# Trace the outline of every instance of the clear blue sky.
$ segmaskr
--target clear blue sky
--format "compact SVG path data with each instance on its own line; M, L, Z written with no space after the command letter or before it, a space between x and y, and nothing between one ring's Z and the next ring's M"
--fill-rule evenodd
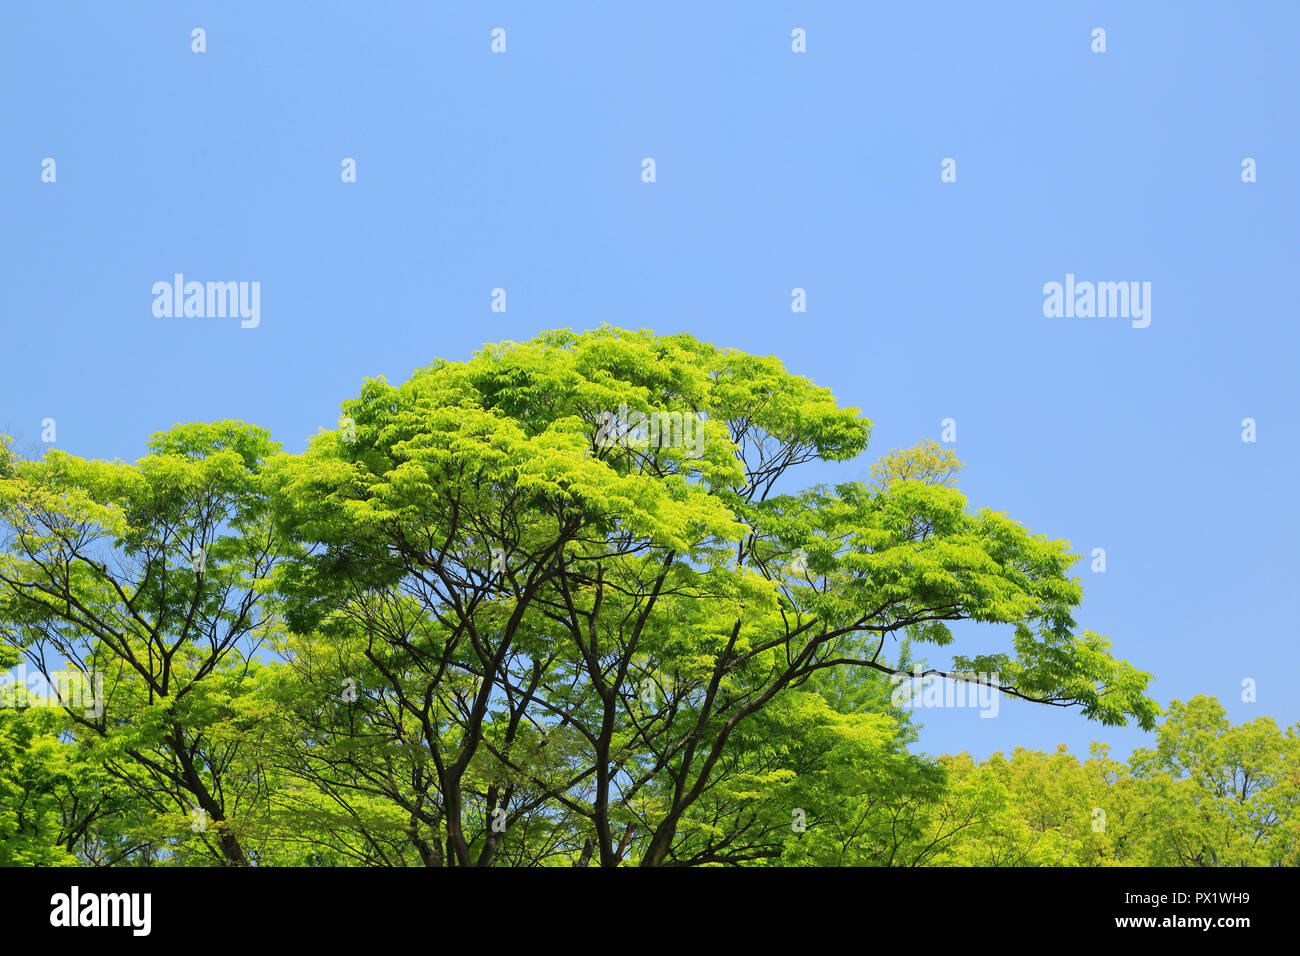
M179 421L244 418L296 451L370 375L397 381L436 356L464 358L486 341L525 338L550 327L649 326L779 357L876 421L869 455L811 479L856 478L880 453L940 434L941 419L954 418L971 503L1006 511L1036 531L1108 552L1105 575L1077 567L1087 592L1079 623L1112 637L1120 655L1155 673L1158 700L1217 694L1236 722L1263 714L1300 721L1297 358L1298 5L1294 4L520 3L15 3L0 15L1 398L0 428L38 445L42 418L57 420L57 447L82 456L138 458L149 434ZM994 721L970 711L922 711L924 749L937 753L1112 742L1121 754L1151 738L1087 723L1078 713L1005 701ZM1151 326L1134 330L1126 319L1044 318L1042 286L1071 272L1081 280L1152 282ZM197 280L261 282L261 321L155 318L151 286L178 272ZM807 289L807 314L790 312L792 288ZM508 312L489 311L492 288L507 289ZM340 182L342 158L356 158L358 182ZM944 157L957 160L957 183L939 182ZM1257 160L1258 183L1241 182L1242 158ZM793 28L807 30L807 54L790 52ZM1242 418L1257 420L1258 442L1241 442ZM207 53L191 53L192 28L206 29ZM657 160L657 183L641 182L642 158ZM1258 681L1258 702L1241 702L1242 679ZM506 54L490 52L495 27L506 29ZM57 182L41 182L43 158L56 159ZM1106 53L1090 51L1094 27L1106 29Z

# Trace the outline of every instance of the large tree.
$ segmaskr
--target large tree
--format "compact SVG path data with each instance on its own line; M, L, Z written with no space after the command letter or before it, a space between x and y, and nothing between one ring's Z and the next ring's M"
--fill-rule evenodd
M1005 627L1009 647L999 654L952 655L952 671L982 673L1001 693L1046 705L1078 707L1090 719L1152 727L1159 708L1144 694L1150 676L1113 657L1106 639L1077 627L1072 614L1082 597L1068 543L1037 536L998 511L971 511L933 448L892 456L871 482L798 488L800 466L852 459L867 446L871 422L780 363L693 339L605 328L583 334L561 331L486 348L469 362L436 361L399 386L372 379L344 407L340 428L318 435L307 454L276 457L265 470L281 532L305 553L274 572L289 630L353 648L355 673L317 669L357 714L317 711L327 725L360 720L407 770L405 777L316 749L300 767L341 794L359 793L397 805L424 862L474 866L527 857L526 837L541 834L582 864L736 862L782 853L771 828L798 808L771 804L814 751L886 756L901 733L896 716L838 718L826 710L818 675L846 671L909 674L900 639L943 648L955 642L950 622L971 620ZM336 776L345 771L371 781L359 791Z

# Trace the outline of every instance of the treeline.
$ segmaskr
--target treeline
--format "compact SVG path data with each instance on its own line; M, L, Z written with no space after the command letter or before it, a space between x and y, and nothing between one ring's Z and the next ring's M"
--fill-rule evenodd
M884 742L874 738L863 753L843 738L824 751L826 759L798 767L802 775L772 773L746 793L731 791L708 816L692 819L682 845L708 845L710 832L723 833L728 849L680 862L744 865L890 866L1292 866L1300 864L1300 739L1294 726L1285 734L1266 716L1232 728L1214 698L1198 697L1185 704L1175 701L1153 749L1138 750L1127 763L1113 760L1101 744L1082 762L1062 747L1052 754L1024 749L976 763L966 754L929 760L874 749ZM198 816L141 799L141 780L124 779L67 736L68 723L57 710L31 708L0 711L0 865L84 866L213 865L226 861ZM399 803L377 793L371 777L342 770L327 781L318 776L324 764L274 767L279 750L243 747L249 765L226 771L250 797L233 823L249 861L273 865L422 866L437 858ZM505 829L496 865L582 865L592 861L580 822L547 819L544 812ZM250 724L237 721L224 730L232 746ZM860 764L838 764L855 751Z
M1090 758L1080 761L1063 746L1051 754L1019 748L1009 757L999 753L978 764L965 754L937 758L943 784L923 813L924 825L901 856L890 849L887 858L861 836L855 819L831 814L809 840L792 843L787 857L830 865L1083 866L1292 866L1300 864L1300 726L1282 732L1270 717L1233 727L1216 699L1199 696L1186 703L1174 700L1153 749L1138 749L1126 763L1112 759L1105 744L1093 744ZM882 831L893 823L894 811L888 810L865 826Z
M956 457L932 443L885 456L867 481L798 489L790 478L804 464L853 459L866 448L871 422L776 361L676 336L604 328L488 347L468 362L435 361L399 387L371 379L303 454L284 453L264 429L238 422L179 425L154 437L140 462L91 461L54 450L26 460L0 442L0 666L28 668L38 695L63 687L62 706L0 706L0 861L11 864L432 866L1089 863L1253 864L1294 862L1296 739L1261 722L1230 729L1207 700L1170 710L1157 750L1125 764L1021 753L982 764L914 755L915 731L889 691L928 647L945 649L954 672L979 674L1017 706L1063 705L1104 724L1157 728L1161 708L1145 694L1151 675L1112 655L1109 641L1073 621L1082 594L1068 543L1033 534L1001 512L970 509L955 485ZM957 653L953 620L1002 627L1006 650L973 656ZM672 428L645 429L653 421L694 421L691 442Z

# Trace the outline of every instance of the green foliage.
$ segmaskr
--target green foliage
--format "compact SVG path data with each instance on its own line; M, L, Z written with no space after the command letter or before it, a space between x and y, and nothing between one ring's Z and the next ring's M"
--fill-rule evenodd
M149 822L131 836L147 855L162 854L181 862L248 862L232 817L237 806L262 785L256 769L246 770L235 760L243 742L222 736L222 728L239 696L252 690L247 681L261 632L270 623L262 604L264 581L276 559L277 545L261 488L260 464L278 451L265 431L235 422L180 426L151 440L152 453L134 465L86 460L52 450L40 461L19 461L0 485L0 523L9 533L0 557L0 617L7 640L46 681L59 671L102 682L102 707L63 707L77 752L133 795Z
M1073 706L1089 719L1154 728L1160 709L1145 693L1150 676L1112 655L1109 642L1073 621L1081 596L1068 543L1035 535L1000 512L971 511L954 481L961 463L934 442L889 454L864 482L802 488L793 482L800 465L853 459L866 449L871 422L777 361L677 336L605 328L488 346L467 362L435 361L398 386L370 379L302 455L283 453L264 430L236 422L179 425L153 439L139 463L88 461L52 450L40 462L0 457L0 662L103 677L103 709L6 713L0 727L0 852L13 862L366 865L929 865L948 862L1095 863L1150 849L1137 823L1100 839L1079 825L1078 796L1139 806L1158 784L1171 807L1199 785L1182 750L1158 750L1138 768L1018 753L977 766L963 758L925 759L908 751L916 733L889 693L925 644L950 654L954 671L984 671L1024 706ZM1249 797L1180 837L1179 861L1245 861L1245 846L1203 842L1223 822L1261 832L1293 825L1286 747L1264 743L1231 745L1216 760L1250 764ZM995 654L963 655L950 623L966 619L998 628L1006 642ZM1199 710L1190 718L1176 707L1171 720L1206 722L1209 741L1233 734Z
M1199 696L1185 704L1175 700L1159 730L1156 750L1137 750L1126 765L1110 759L1105 746L1094 745L1091 758L1081 763L1063 748L1050 755L1018 748L1009 760L999 753L976 765L966 755L940 759L954 780L962 783L939 803L959 813L982 801L983 806L968 834L936 862L961 865L1146 866L1294 866L1294 835L1300 819L1300 725L1281 732L1269 717L1232 728L1216 699Z

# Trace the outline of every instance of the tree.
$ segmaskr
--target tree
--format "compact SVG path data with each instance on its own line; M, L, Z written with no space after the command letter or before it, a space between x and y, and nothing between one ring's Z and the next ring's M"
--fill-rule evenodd
M1150 676L1111 656L1107 640L1074 624L1080 593L1067 543L1035 536L1000 512L970 510L955 483L962 463L935 442L893 451L873 466L869 482L797 487L797 468L852 458L865 449L871 423L777 362L675 336L604 328L488 347L469 362L435 362L398 387L370 380L304 455L284 454L263 430L236 421L181 426L155 436L138 464L88 461L56 451L25 461L0 437L0 671L22 662L53 687L68 677L99 685L93 702L55 695L0 705L0 865L278 864L394 866L677 865L1293 865L1300 824L1300 726L1281 730L1267 717L1234 728L1212 697L1173 702L1154 747L1119 763L1097 744L1088 760L1021 749L977 763L964 754L931 759L910 752L917 732L892 692L927 645L953 662L926 675L982 683L1034 704L1078 708L1090 719L1154 729L1159 709L1144 693ZM1004 627L1009 646L999 654L961 655L949 623L963 619Z
M945 647L955 641L947 623L968 619L1011 628L1008 652L952 659L956 671L983 673L1003 694L1044 704L1079 707L1088 718L1151 728L1159 708L1143 694L1150 676L1113 657L1105 638L1077 628L1071 614L1081 597L1068 544L1034 535L999 512L970 512L947 471L894 465L874 482L788 489L793 470L810 462L850 460L868 444L870 421L778 362L676 336L604 328L591 333L551 332L527 342L489 346L469 362L436 361L397 387L372 379L344 406L344 426L319 436L304 456L279 456L267 468L281 530L304 554L274 573L285 619L293 632L356 644L403 724L402 740L418 741L435 784L422 799L422 823L445 836L445 862L487 866L531 828L582 835L577 862L667 864L718 856L718 848L700 850L701 813L736 815L748 786L779 787L780 774L755 782L757 727L836 722L806 695L822 672L853 668L900 675L899 638ZM840 720L840 737L873 734L868 720L852 731Z
M1081 763L1062 746L1052 755L1017 747L1010 759L997 752L981 764L964 754L939 759L948 776L940 795L926 811L942 819L956 817L970 824L934 858L941 865L1012 866L1294 866L1294 836L1300 816L1300 726L1281 732L1269 717L1232 727L1217 699L1199 696L1186 703L1174 700L1159 730L1156 749L1137 749L1126 764L1111 759L1106 745L1093 744L1091 758Z
M1213 697L1197 696L1187 702L1173 701L1154 750L1139 750L1131 759L1135 775L1144 783L1145 844L1150 865L1179 866L1257 866L1293 863L1294 835L1300 810L1300 725L1282 732L1271 718L1261 717L1236 727L1231 726L1223 706Z
M89 682L102 681L102 706L62 708L80 748L154 814L150 842L189 862L199 853L233 865L249 861L233 818L265 798L255 763L236 771L241 742L218 731L239 698L256 690L250 675L259 642L270 622L262 603L263 583L280 555L261 485L261 466L277 449L264 430L232 422L180 426L152 438L150 455L134 465L84 460L51 449L41 461L11 461L0 481L0 530L6 536L0 558L0 622L6 638L46 680L65 668Z

